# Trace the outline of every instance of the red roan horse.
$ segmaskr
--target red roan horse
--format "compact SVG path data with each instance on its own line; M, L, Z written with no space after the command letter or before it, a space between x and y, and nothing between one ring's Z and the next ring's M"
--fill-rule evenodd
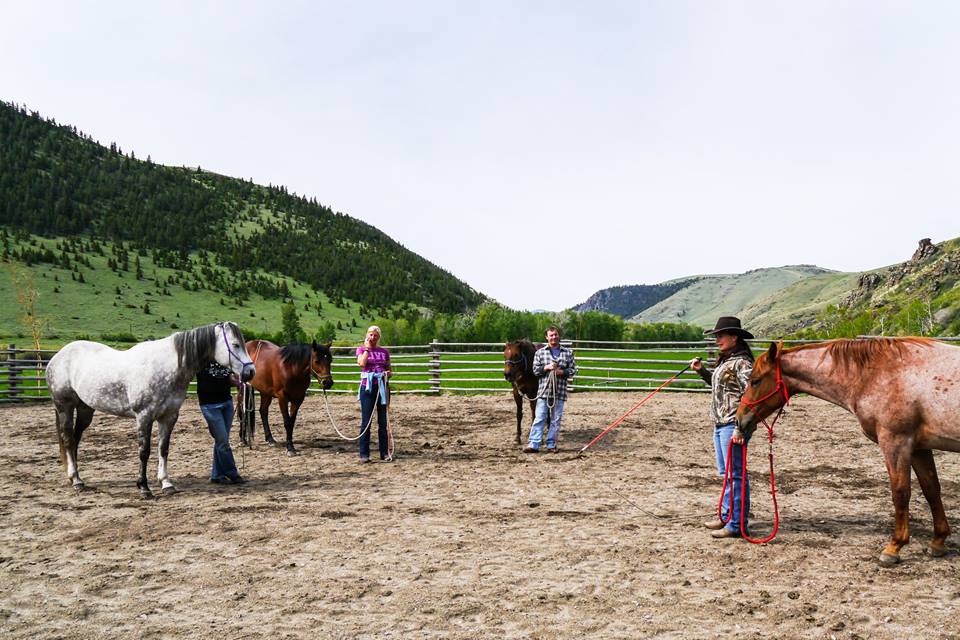
M265 441L276 445L268 421L268 409L274 397L278 399L286 433L286 450L288 455L297 455L293 440L293 429L299 409L304 400L311 381L311 372L315 375L325 391L333 386L331 371L332 354L328 345L318 345L315 341L311 345L295 343L280 347L266 340L251 340L246 343L246 348L256 367L256 374L250 383L260 393L261 401L259 410L264 429Z
M737 414L740 427L749 432L761 420L784 405L790 394L807 393L847 409L856 416L865 435L880 446L889 476L895 512L895 523L892 537L880 556L881 564L892 565L898 562L900 549L909 542L909 504L911 489L910 468L914 471L933 515L934 535L928 549L932 556L946 555L945 541L950 532L941 499L941 491L932 449L960 451L960 349L926 338L880 338L834 341L786 349L780 344L771 344L768 352L758 357Z
M535 416L535 408L538 389L538 380L532 371L533 357L537 347L527 339L523 339L506 343L504 350L504 378L512 384L513 395L516 405L516 416L517 420L516 435L516 443L521 444L521 435L523 408L523 402L525 398L530 402L532 420Z

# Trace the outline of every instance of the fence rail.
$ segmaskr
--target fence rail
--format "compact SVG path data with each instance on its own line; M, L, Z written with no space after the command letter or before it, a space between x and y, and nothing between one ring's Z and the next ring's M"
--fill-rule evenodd
M571 393L591 391L651 391L686 366L693 357L700 356L710 365L717 353L712 340L690 341L621 342L593 341L563 341L564 345L574 349L579 371L568 387ZM447 343L434 341L425 345L407 345L390 348L393 370L391 384L395 394L494 393L511 392L511 386L503 376L503 342ZM50 396L45 382L44 367L56 351L17 348L12 345L0 351L0 403L48 400ZM331 347L334 355L332 367L335 386L326 393L354 394L358 392L358 369L355 358L356 347ZM708 389L694 372L688 370L664 391L704 392ZM753 340L754 352L762 352L769 340ZM195 395L195 384L191 383L187 394ZM321 393L315 384L310 390L311 395ZM949 342L959 342L960 338L937 338ZM795 345L816 341L783 341ZM866 340L874 336L858 336Z

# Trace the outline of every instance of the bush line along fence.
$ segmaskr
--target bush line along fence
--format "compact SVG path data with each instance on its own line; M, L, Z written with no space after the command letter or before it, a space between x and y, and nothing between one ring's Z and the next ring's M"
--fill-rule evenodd
M563 341L564 345L573 349L579 371L569 387L572 394L593 391L651 391L680 371L695 357L700 356L710 367L715 363L716 351L713 341L657 342ZM426 345L390 346L393 372L391 387L395 394L453 394L510 392L511 386L504 378L503 343L443 343L435 341ZM57 351L16 348L12 345L0 350L0 403L48 400L49 396L44 377L44 366ZM356 347L335 346L332 372L336 385L327 394L356 394L359 372L355 357ZM691 392L704 392L708 390L697 374L689 370L663 390ZM764 351L771 340L755 339L752 343L755 354ZM784 341L789 347L816 341ZM312 384L310 394L320 394L318 385ZM945 341L960 341L960 338L938 338ZM187 393L195 395L194 382Z

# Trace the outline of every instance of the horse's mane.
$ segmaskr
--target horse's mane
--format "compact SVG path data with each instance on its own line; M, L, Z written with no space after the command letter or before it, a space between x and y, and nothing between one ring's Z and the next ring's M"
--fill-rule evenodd
M929 338L911 337L902 338L885 338L843 339L805 345L792 348L784 351L799 351L825 347L834 362L834 366L844 370L861 369L879 360L902 357L905 345L931 346L935 341Z
M174 343L178 358L178 367L193 370L197 370L211 358L215 347L215 324L210 324L174 334Z
M518 340L510 341L507 345L515 345L519 347L522 354L526 356L531 363L533 356L537 349L537 347L527 338L523 338Z
M174 344L177 354L179 367L194 371L198 370L212 359L216 346L216 330L217 324L211 324L180 332L174 334ZM243 338L239 326L232 322L223 322L223 326L242 344Z
M282 347L280 353L282 362L286 365L302 365L310 362L312 358L312 345L301 343L291 343Z

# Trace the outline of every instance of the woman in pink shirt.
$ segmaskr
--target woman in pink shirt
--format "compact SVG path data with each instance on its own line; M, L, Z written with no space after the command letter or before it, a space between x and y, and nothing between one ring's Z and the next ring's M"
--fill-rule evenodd
M360 386L358 395L361 406L361 436L359 440L359 456L362 463L370 462L370 429L374 407L377 407L378 437L380 460L391 461L388 450L387 409L389 398L390 355L387 349L378 346L381 335L380 327L373 325L368 328L365 343L356 349L357 363L362 369Z

